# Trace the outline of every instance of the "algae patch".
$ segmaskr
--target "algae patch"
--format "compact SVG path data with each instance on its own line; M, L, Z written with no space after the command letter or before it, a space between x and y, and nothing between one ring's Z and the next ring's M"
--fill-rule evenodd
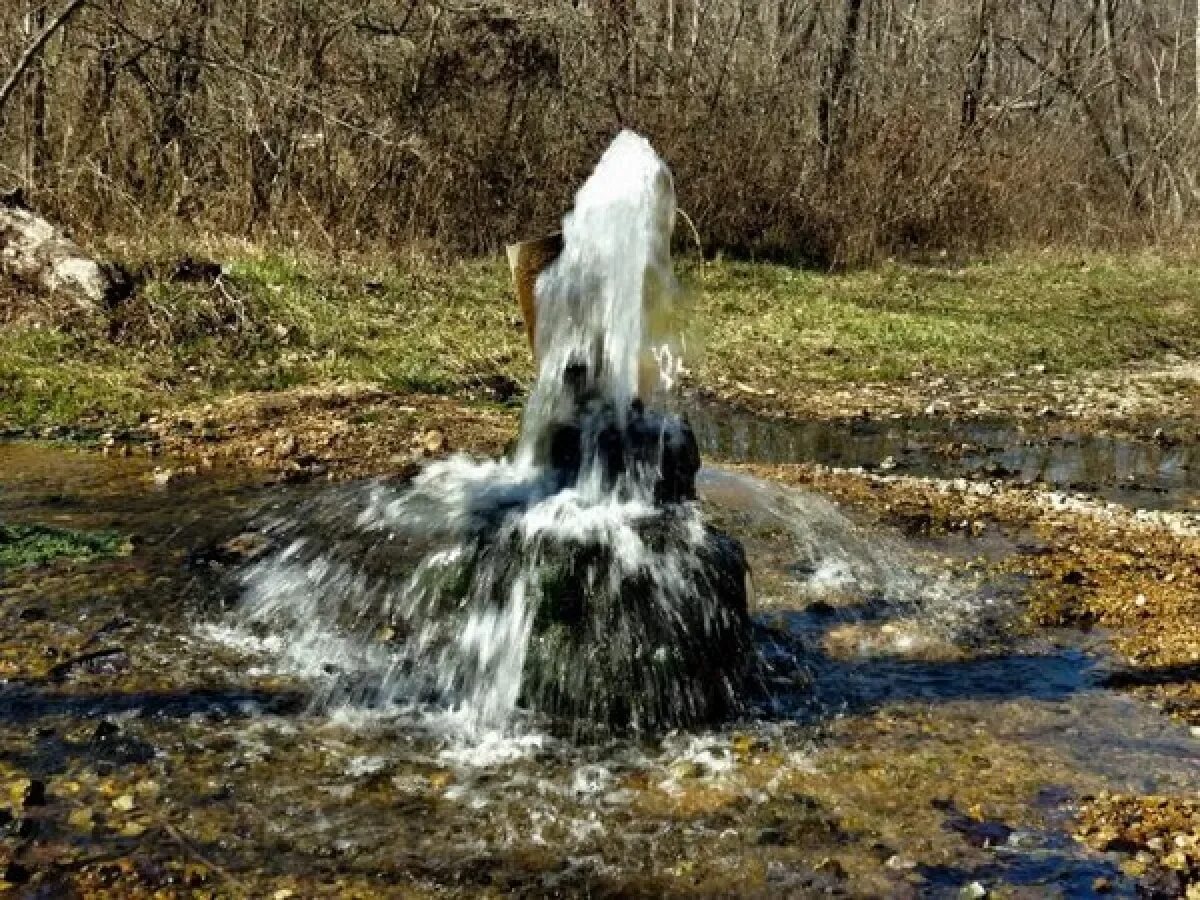
M42 565L61 559L67 559L84 562L128 553L128 541L121 535L110 531L87 532L42 525L21 525L0 523L0 569L28 567Z

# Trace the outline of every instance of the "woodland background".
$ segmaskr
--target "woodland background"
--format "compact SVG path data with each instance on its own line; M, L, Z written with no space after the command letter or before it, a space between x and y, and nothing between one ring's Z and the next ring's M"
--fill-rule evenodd
M348 250L418 246L435 253L475 255L555 227L574 189L617 129L625 125L647 133L675 170L681 202L709 252L831 267L1045 246L1117 247L1189 241L1200 209L1200 0L532 0L520 3L437 0L12 0L0 5L0 188L22 188L33 206L82 230L129 233L188 228Z

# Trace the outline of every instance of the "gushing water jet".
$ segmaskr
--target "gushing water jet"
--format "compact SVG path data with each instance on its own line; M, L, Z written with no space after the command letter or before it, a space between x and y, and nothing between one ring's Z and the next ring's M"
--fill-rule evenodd
M627 131L617 137L577 195L558 239L519 247L510 254L538 369L512 458L479 462L459 456L431 465L405 486L376 483L345 495L337 506L279 523L282 550L249 570L244 614L252 625L289 631L287 654L319 678L324 702L387 707L419 705L449 710L472 728L505 727L521 708L586 727L661 729L714 720L737 710L749 658L747 567L740 543L705 524L696 502L697 444L689 425L663 405L681 371L683 342L671 324L679 291L669 260L676 205L671 173L644 138Z

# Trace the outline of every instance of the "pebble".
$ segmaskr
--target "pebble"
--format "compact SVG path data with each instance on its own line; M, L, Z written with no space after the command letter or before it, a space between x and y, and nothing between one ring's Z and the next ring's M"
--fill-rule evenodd
M299 442L295 435L288 435L280 441L276 449L276 455L281 458L288 458L296 455L299 449Z
M960 895L965 900L982 900L988 896L988 891L980 882L976 881L968 885L961 890Z
M116 810L126 812L131 811L135 806L135 800L132 794L126 794L118 797L112 801L112 807Z

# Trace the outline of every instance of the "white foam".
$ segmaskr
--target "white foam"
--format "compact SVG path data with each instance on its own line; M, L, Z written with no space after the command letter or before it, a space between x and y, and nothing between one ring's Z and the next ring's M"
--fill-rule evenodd
M656 599L679 621L696 596L697 551L707 536L696 507L680 507L672 549L648 549L638 528L663 513L653 502L657 470L633 464L613 481L604 452L603 429L626 424L637 398L648 402L676 381L682 368L682 341L668 326L677 288L671 268L670 246L675 217L674 188L669 170L643 137L624 131L611 143L563 222L563 251L536 284L539 372L524 413L518 448L512 459L476 461L461 454L430 465L403 489L384 483L278 523L287 546L247 571L240 621L283 637L246 648L272 657L281 670L313 680L326 708L435 709L470 742L449 747L446 760L465 765L495 765L534 751L540 738L512 733L535 615L541 603L543 548L573 544L602 545L611 556L611 585L637 574L656 586ZM566 425L580 428L580 470L567 476L549 462L547 446L553 431ZM403 577L377 559L419 542L425 551ZM320 534L306 538L307 515L321 519Z

